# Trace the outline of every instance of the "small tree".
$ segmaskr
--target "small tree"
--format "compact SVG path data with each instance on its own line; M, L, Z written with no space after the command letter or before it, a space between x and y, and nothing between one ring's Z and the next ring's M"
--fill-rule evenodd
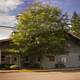
M53 7L49 5L44 5L37 3L30 7L21 14L18 18L17 32L12 36L12 42L17 46L14 50L18 49L17 50L17 52L25 53L31 56L32 60L31 58L32 63L35 63L33 62L34 60L32 59L36 59L33 57L37 56L40 56L42 58L44 55L49 54L55 54L53 55L60 54L64 54L66 50L66 39L65 32L67 24L67 21L65 15L62 15L61 10L59 8Z

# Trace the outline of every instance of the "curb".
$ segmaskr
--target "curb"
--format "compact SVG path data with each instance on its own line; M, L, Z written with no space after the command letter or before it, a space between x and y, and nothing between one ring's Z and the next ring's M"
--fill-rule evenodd
M31 70L0 70L0 73L10 73L21 72L34 72Z
M54 69L42 70L25 70L27 69L23 70L0 70L0 73L9 73L22 72L80 72L80 68L74 69L76 68L73 68L69 69Z
M7 70L9 71L5 70L1 70L0 73L13 73L18 71L11 71Z
M69 68L65 69L54 69L42 70L33 70L31 71L38 72L80 72L80 68Z

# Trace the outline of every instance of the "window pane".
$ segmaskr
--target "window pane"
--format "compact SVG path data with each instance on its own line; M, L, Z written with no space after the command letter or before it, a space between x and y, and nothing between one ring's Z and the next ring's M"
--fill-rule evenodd
M48 56L50 62L51 61L55 61L55 56Z

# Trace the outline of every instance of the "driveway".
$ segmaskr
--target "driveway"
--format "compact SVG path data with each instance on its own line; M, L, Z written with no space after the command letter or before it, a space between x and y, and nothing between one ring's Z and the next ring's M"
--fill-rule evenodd
M80 80L80 72L14 72L12 73L0 73L0 80Z

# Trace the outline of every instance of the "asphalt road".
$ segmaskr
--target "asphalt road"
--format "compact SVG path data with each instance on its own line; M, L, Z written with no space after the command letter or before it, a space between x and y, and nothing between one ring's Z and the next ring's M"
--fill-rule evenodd
M0 80L80 80L80 72L17 72L15 73L0 73Z

